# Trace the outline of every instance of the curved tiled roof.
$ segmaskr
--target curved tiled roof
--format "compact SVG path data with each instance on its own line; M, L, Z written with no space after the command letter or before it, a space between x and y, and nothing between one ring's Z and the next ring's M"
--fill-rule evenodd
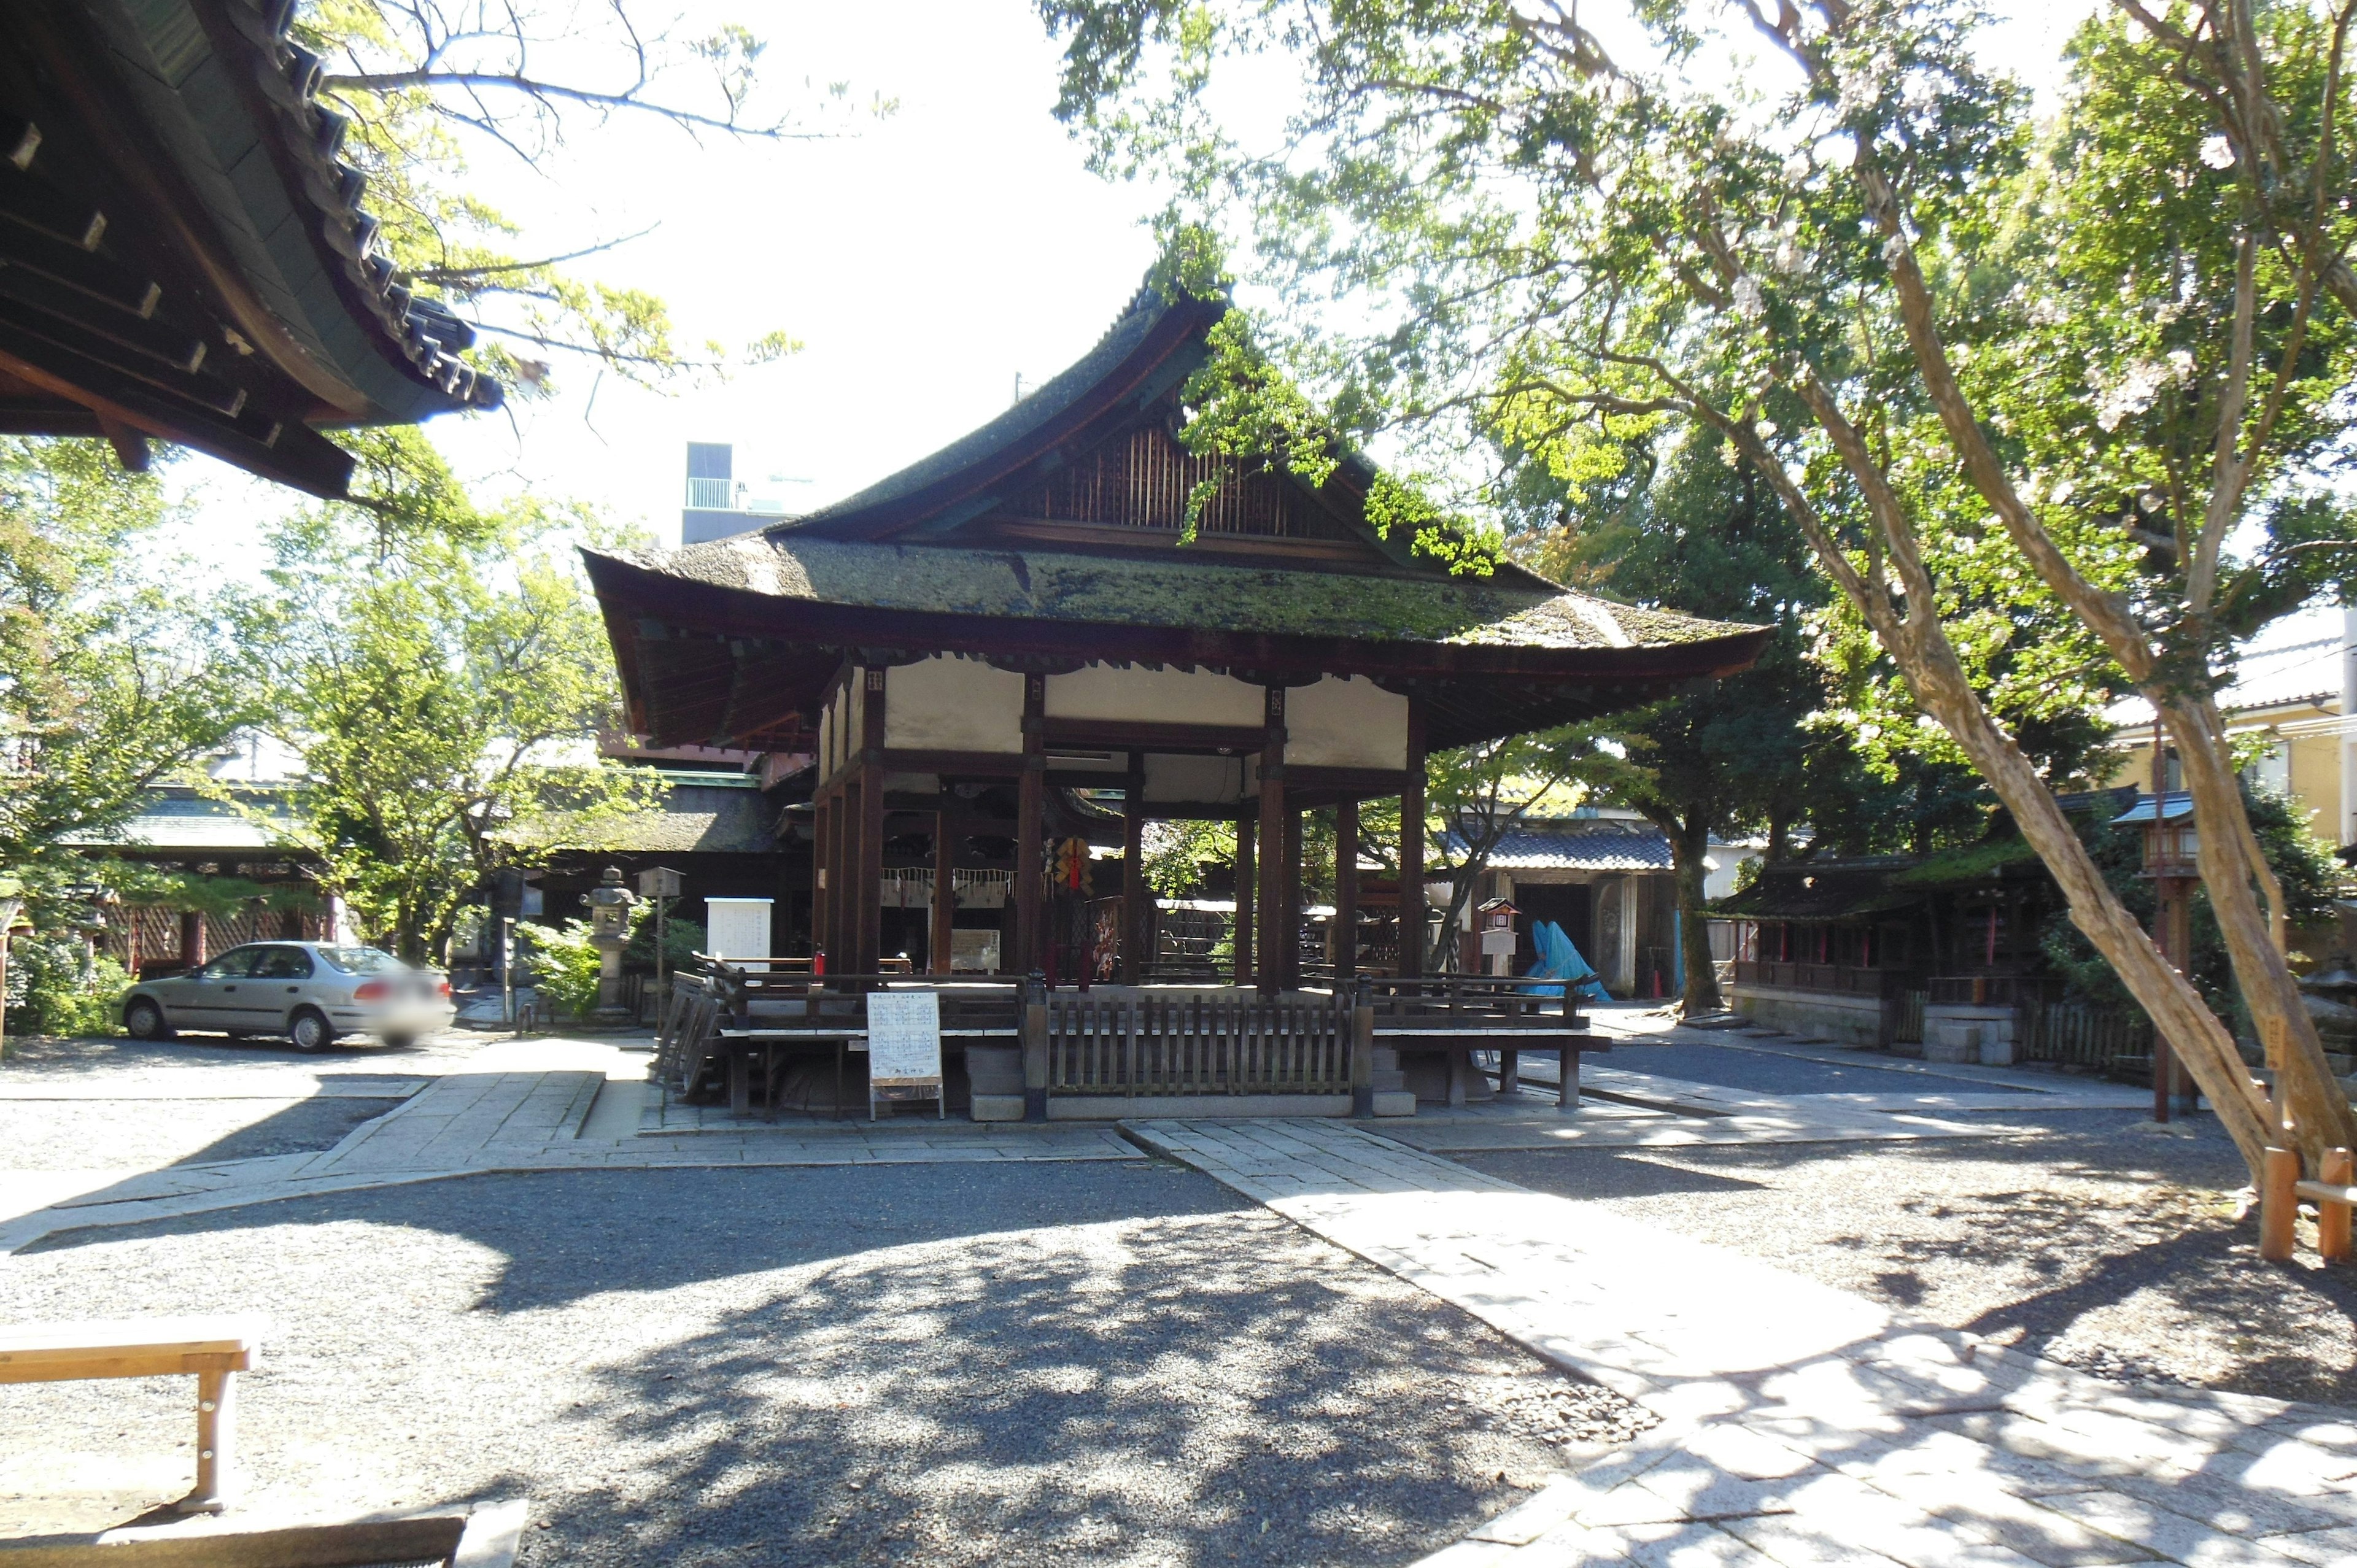
M296 189L308 205L303 220L329 257L349 298L365 309L406 369L457 405L491 409L502 402L503 389L457 357L474 341L472 329L437 303L417 297L396 279L393 263L374 246L380 224L361 205L367 177L338 156L350 123L316 101L324 62L286 36L295 7L282 0L265 6L255 0L219 0L223 14L254 55L248 64L253 82L268 103L281 157L297 172Z

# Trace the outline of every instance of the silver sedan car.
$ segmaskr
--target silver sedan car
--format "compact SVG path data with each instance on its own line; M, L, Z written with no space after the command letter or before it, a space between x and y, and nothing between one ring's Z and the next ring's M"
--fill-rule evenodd
M305 1052L325 1049L341 1036L372 1036L391 1046L405 1046L420 1036L448 1027L456 1015L447 975L415 968L376 948L290 941L242 945L185 974L137 983L124 996L122 1019L128 1034L141 1039L167 1038L182 1030L218 1031L233 1037L282 1035Z

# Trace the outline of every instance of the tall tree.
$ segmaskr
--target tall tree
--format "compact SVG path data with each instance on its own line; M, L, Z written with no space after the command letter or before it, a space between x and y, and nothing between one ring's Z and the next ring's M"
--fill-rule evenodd
M1620 494L1579 489L1570 474L1534 453L1524 463L1515 491L1524 521L1512 546L1560 578L1628 599L1717 619L1772 624L1777 632L1751 671L1598 725L1621 744L1619 752L1593 747L1575 772L1601 800L1636 811L1666 836L1672 854L1684 981L1682 1005L1692 1015L1723 1007L1709 946L1705 889L1712 839L1767 830L1779 841L1814 806L1803 800L1811 746L1827 744L1803 725L1825 697L1824 681L1806 657L1807 617L1826 596L1807 564L1806 545L1770 489L1746 466L1723 463L1717 440L1673 427L1658 433L1670 446L1666 462L1640 461L1627 468Z
M113 831L136 811L145 789L195 765L219 746L253 710L254 688L236 661L232 629L204 596L189 587L163 535L171 515L159 474L123 473L98 443L0 437L0 870L20 879L42 920L59 888L99 875L72 842Z
M2288 1135L2310 1163L2357 1134L2260 902L2271 879L2244 811L2216 699L2234 639L2350 571L2350 536L2325 481L2349 425L2341 390L2357 367L2357 278L2341 258L2356 231L2343 151L2349 5L2203 0L2158 14L2131 0L2080 35L2065 113L2041 132L2020 87L1975 57L1981 10L1967 0L1735 0L1709 16L1665 0L1631 0L1606 35L1591 10L1552 0L1465 0L1377 8L1319 0L1041 0L1050 25L1070 38L1063 112L1088 125L1109 162L1152 166L1178 182L1173 225L1241 208L1304 330L1297 343L1359 423L1449 437L1503 401L1544 402L1591 431L1668 412L1709 425L1773 487L1826 575L1937 723L2000 796L2065 893L2075 922L2168 1036L2255 1171L2266 1144ZM2020 660L2067 683L2093 658L2156 703L2184 761L2201 829L2201 869L2242 995L2280 1058L2294 1128L2281 1134L2225 1029L2106 885L2024 748L1972 680L1973 645L1943 623L1956 581L2048 594L2079 631ZM1234 57L1274 52L1303 98L1276 145L1243 147L1212 113ZM1312 308L1339 282L1357 321Z
M597 756L598 731L619 727L619 702L606 638L569 546L583 532L597 538L595 518L556 513L527 501L500 513L476 512L422 436L404 429L371 435L382 467L405 477L397 489L297 512L273 532L274 595L249 609L257 674L279 693L271 725L299 759L293 835L323 867L322 882L347 901L365 933L413 960L439 959L461 906L501 870L542 865L560 848L596 848L650 802L642 782Z

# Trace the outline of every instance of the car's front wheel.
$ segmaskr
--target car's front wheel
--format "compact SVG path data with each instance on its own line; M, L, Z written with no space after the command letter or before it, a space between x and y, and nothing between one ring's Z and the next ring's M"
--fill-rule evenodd
M295 1015L290 1024L289 1037L296 1049L307 1052L317 1052L327 1049L335 1040L335 1034L327 1018L316 1010L305 1009Z
M174 1033L161 1007L154 1001L145 997L135 997L125 1007L124 1017L124 1029L132 1037L143 1040L157 1040L170 1038Z

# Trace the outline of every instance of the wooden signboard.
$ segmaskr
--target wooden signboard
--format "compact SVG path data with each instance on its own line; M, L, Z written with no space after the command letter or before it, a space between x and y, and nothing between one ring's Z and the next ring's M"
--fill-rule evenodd
M875 1120L878 1105L886 1101L936 1099L945 1118L938 993L929 991L871 993L867 998L867 1039L871 1117Z

